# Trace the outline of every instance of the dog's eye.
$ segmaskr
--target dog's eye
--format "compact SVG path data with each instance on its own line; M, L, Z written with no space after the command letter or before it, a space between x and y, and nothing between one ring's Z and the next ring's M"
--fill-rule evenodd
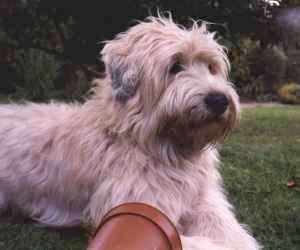
M213 75L217 74L217 68L215 64L210 63L209 65L208 63L208 68L211 74Z
M172 66L169 71L171 74L176 74L184 70L184 68L182 64L178 61L176 61Z

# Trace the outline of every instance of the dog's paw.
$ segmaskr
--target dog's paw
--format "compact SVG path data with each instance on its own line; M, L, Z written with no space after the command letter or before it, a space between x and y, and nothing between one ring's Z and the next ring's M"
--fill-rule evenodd
M189 237L181 236L181 240L183 248L183 250L230 250L229 248L222 246L219 244L214 242L210 239L206 237L197 236Z
M226 245L230 247L230 249L235 250L259 250L263 249L263 247L257 243L255 239L252 237L248 235L246 239L231 241L226 242Z

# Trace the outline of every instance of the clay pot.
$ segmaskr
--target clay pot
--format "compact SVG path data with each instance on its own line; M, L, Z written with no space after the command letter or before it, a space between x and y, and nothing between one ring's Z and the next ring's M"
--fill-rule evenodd
M105 215L95 235L87 249L88 250L182 250L180 238L176 229L167 216L154 207L141 203L127 203L114 208Z

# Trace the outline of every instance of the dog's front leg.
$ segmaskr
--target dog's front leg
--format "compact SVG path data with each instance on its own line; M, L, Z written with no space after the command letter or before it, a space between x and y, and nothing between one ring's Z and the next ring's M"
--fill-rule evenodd
M186 235L201 236L194 238L199 240L199 247L190 249L203 249L200 244L210 244L205 242L202 243L204 236L212 240L211 244L215 242L224 248L219 247L216 249L245 250L258 250L262 248L259 245L251 235L237 220L233 213L230 205L219 188L215 190L211 189L203 196L203 199L199 200L193 214L186 225L185 231ZM194 239L192 236L192 240L185 244L194 244Z

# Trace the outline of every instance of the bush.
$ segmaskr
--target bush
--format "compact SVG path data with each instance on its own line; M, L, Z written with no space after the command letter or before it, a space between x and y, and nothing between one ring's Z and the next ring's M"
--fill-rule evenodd
M281 87L278 91L279 96L281 101L285 103L296 104L300 104L300 84L290 83Z
M27 99L37 101L48 100L56 96L55 89L53 84L53 80L58 70L61 65L53 56L46 53L38 50L31 49L29 50L20 50L16 55L16 59L15 61L17 73L17 78L15 83L16 91L13 95L13 98L22 99Z
M287 71L287 75L289 79L293 81L300 82L300 51L299 47L295 47L296 48L288 48L287 53L289 60L288 59ZM300 47L300 37L299 39L299 45Z
M263 85L263 90L264 94L269 93L276 93L280 85L283 81L286 73L287 63L287 57L284 52L282 48L277 46L273 45L269 46L265 49L258 48L252 52L248 55L248 59L250 62L250 66L251 76L255 79L253 80L260 79Z
M231 76L237 88L238 93L243 97L254 98L259 95L263 94L263 86L260 81L252 76L251 67L250 68L253 59L248 56L253 54L253 51L257 51L260 47L260 43L249 38L238 38L236 44L239 46L234 46L231 50L230 57L232 68Z
M273 45L263 49L259 41L255 41L249 38L240 38L238 41L238 47L233 48L231 53L232 71L232 76L239 93L242 97L252 98L261 101L274 101L277 97L277 90L285 80L286 76L288 59L285 53L281 47Z
M84 65L80 66L72 63L66 63L63 61L59 60L54 56L39 50L29 49L31 50L21 50L17 52L15 63L17 78L14 84L16 91L9 96L14 99L24 99L34 101L45 101L53 99L66 101L79 100L83 100L85 94L89 88L90 82L83 71Z

